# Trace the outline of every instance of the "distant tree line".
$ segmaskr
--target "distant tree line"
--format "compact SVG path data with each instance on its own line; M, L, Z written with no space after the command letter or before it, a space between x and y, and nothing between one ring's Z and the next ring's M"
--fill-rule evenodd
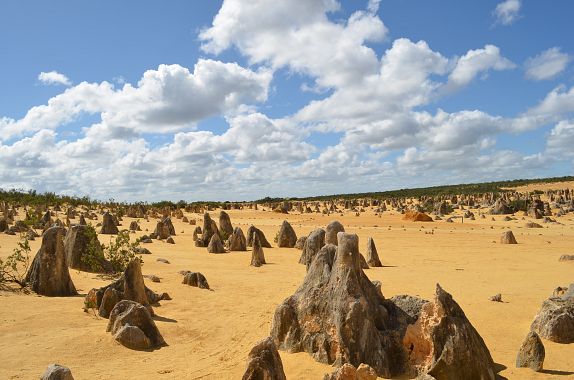
M416 198L424 196L438 196L463 195L481 193L498 193L508 191L507 188L522 186L534 183L549 183L574 181L574 176L531 179L522 179L480 183L437 186L420 188L402 189L388 191L326 195L302 198L291 198L267 197L254 201L254 203L275 203L287 200L294 201L320 201L338 199L376 198L382 199L389 198ZM131 206L140 204L160 208L177 209L195 205L214 207L221 207L231 202L223 202L201 201L189 202L182 200L175 202L171 201L145 202L130 203L126 202L117 202L112 198L107 201L100 201L92 199L88 196L83 197L64 195L58 195L52 192L39 193L35 190L28 190L18 189L4 190L0 188L0 201L6 201L12 203L30 205L57 205L68 204L73 206L84 205L88 206L101 205L109 207L114 206Z

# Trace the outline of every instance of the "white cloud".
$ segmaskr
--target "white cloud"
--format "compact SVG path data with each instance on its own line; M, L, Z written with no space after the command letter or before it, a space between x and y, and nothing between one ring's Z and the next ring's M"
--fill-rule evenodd
M519 13L522 5L522 0L505 0L497 5L494 11L494 15L496 18L496 22L503 25L509 25L513 23L520 17Z
M31 108L22 119L0 118L0 175L4 186L21 186L66 193L89 194L100 199L251 199L268 195L311 195L494 179L544 173L553 156L565 156L571 140L572 123L562 121L574 112L574 90L559 86L533 107L513 118L497 116L479 109L440 110L434 103L496 70L509 70L515 67L495 45L460 52L460 56L448 57L432 49L427 42L400 38L391 42L382 53L375 51L370 42L385 42L388 32L378 15L379 0L363 1L364 8L341 20L339 16L340 4L335 0L285 1L251 1L225 0L211 27L203 30L200 36L203 52L216 54L233 47L246 57L252 68L201 58L192 70L178 65L163 65L145 72L135 85L118 81L77 84L49 100L46 104ZM275 118L265 114L270 82L276 69L303 74L301 91L312 91L314 100L291 114ZM546 151L531 155L496 147L500 134L516 134L558 122L548 136ZM201 120L217 115L221 125L201 131ZM61 127L74 121L79 125L73 139L60 131ZM94 115L97 121L82 125L83 115ZM163 132L160 144L155 135Z
M553 159L574 158L574 122L571 120L563 120L558 123L550 132L547 138L546 148L548 155L552 157Z
M517 66L509 60L500 55L500 49L493 45L487 45L482 49L470 50L456 62L456 66L449 76L449 86L452 88L458 88L468 84L479 74L491 70L495 70L499 71L512 69Z
M328 14L337 11L341 5L333 0L317 0L301 1L297 0L273 1L262 0L245 2L238 0L225 0L214 20L212 26L202 31L199 38L203 41L202 49L207 52L216 54L232 46L236 46L253 63L268 64L274 68L287 67L296 72L310 75L316 79L318 84L323 87L337 87L360 80L365 74L376 73L378 64L376 53L370 48L365 46L365 42L380 41L386 37L387 30L381 19L372 12L358 11L353 14L344 22L333 22L328 18Z
M46 85L58 85L71 86L72 84L68 77L56 71L52 71L48 72L41 72L38 76L39 81Z
M136 87L126 84L118 90L109 82L95 83L83 82L50 99L46 105L32 107L22 119L16 120L6 118L0 119L0 140L42 129L54 129L71 122L86 114L100 114L103 123L110 131L115 129L122 134L129 130L135 133L166 133L193 128L198 121L210 116L232 111L245 103L255 103L267 100L268 87L273 75L269 70L261 69L256 72L244 68L236 64L202 59L195 65L193 73L179 65L160 65L157 70L146 70Z
M533 80L546 80L554 78L564 71L571 60L571 58L568 54L561 52L560 48L556 47L553 47L533 57L527 59L525 63L526 75L527 78Z

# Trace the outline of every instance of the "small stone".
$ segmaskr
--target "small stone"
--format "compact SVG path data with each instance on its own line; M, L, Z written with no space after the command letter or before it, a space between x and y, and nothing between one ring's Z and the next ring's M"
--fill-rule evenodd
M74 380L70 369L66 367L62 366L58 364L50 364L40 378L40 380Z
M516 361L516 368L529 368L537 372L542 370L545 357L545 348L540 338L536 332L530 331L523 342L519 350Z
M502 297L500 293L490 297L489 300L491 301L498 302L502 302Z

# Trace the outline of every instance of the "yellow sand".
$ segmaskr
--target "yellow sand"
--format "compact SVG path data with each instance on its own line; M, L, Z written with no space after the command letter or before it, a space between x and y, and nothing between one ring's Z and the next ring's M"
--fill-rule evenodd
M77 379L240 379L245 368L247 354L256 341L268 336L275 307L295 291L304 278L305 267L297 263L300 253L297 249L264 249L268 264L260 268L249 267L250 251L216 255L207 253L205 248L196 248L192 241L193 227L172 217L176 228L175 246L158 241L144 245L154 253L144 257L143 273L161 276L161 283L145 282L157 292L168 292L174 300L164 301L156 309L158 327L169 345L153 352L132 351L116 343L110 334L105 332L107 321L82 311L83 297L51 298L0 291L0 379L36 379L51 362L69 366ZM280 215L270 211L229 211L233 223L245 231L251 223L262 229L271 243L283 219L289 220L300 237L336 218L342 222L348 231L359 235L361 249L366 250L367 237L373 237L385 267L365 270L370 279L382 281L384 295L408 294L431 298L437 281L455 298L484 339L501 371L500 375L512 379L574 378L574 344L566 345L544 341L546 356L544 367L549 373L536 373L528 369L513 368L517 350L542 302L558 286L565 286L574 281L574 262L558 262L560 254L574 254L574 226L572 214L558 219L564 225L547 225L542 229L525 229L524 224L530 219L506 222L499 215L493 223L490 218L452 223L438 222L426 223L402 221L399 213L387 212L380 218L370 210L358 217L352 213L325 215L313 214ZM317 362L305 353L291 354L280 352L288 379L319 379L333 368ZM80 293L110 283L95 275L71 270L73 280ZM203 290L181 284L180 270L199 271L206 276L213 291ZM0 234L0 257L8 255L16 245L19 237ZM512 228L519 245L498 245L499 235L507 228ZM142 222L142 234L153 231L156 221ZM490 302L488 297L501 292L504 303ZM31 243L34 255L40 244L38 239ZM157 257L169 259L170 265L157 262ZM109 236L100 235L100 242L109 243ZM200 214L185 214L190 218L201 220ZM127 227L132 219L124 217L123 226ZM211 215L217 218L218 210Z

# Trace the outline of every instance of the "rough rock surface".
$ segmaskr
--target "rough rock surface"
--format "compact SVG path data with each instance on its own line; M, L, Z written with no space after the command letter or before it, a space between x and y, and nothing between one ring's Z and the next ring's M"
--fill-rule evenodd
M247 246L250 247L254 244L253 243L254 235L257 234L262 247L265 248L272 248L271 245L266 238L263 232L259 229L254 226L250 226L248 230L247 231Z
M109 212L107 212L103 214L103 219L101 228L100 233L103 234L118 234L118 231L119 232L113 217Z
M303 283L294 294L277 307L272 324L272 337L279 348L293 352L307 352L320 362L338 365L349 363L357 366L363 363L370 365L380 376L389 377L401 373L405 362L405 353L402 347L401 332L406 328L407 316L389 300L385 300L379 290L361 270L358 248L358 236L350 234L338 233L338 247L327 245L317 253L310 265Z
M236 226L228 240L228 247L230 251L246 251L247 249L247 245L245 236L241 228Z
M325 230L325 234L324 243L326 244L330 244L337 245L338 243L337 238L337 234L340 232L344 232L345 230L343 225L338 221L332 221L326 226Z
M218 233L216 222L211 219L210 214L206 212L203 219L203 227L201 230L201 234L202 234L201 238L196 241L197 246L207 247L209 244L213 235Z
M286 380L286 378L281 359L276 346L271 337L269 337L257 343L250 351L248 357L247 368L242 378L244 380Z
M298 238L295 244L294 248L301 250L303 250L305 242L307 238L307 236L302 236Z
M379 258L377 250L374 241L371 236L370 238L369 236L367 243L367 255L366 259L367 263L370 267L382 267L382 264Z
M257 234L255 234L253 239L252 252L252 256L250 265L255 267L259 267L266 263L263 250L260 243L259 238Z
M362 364L357 368L350 364L346 363L337 369L333 373L324 375L323 380L376 380L377 376L376 371L371 367L365 364Z
M109 263L105 260L103 250L95 232L93 237L88 235L88 227L81 225L77 225L71 227L67 232L64 241L64 245L68 267L79 270L86 271L102 271L109 268ZM83 256L87 254L90 247L94 250L93 254L94 264L90 265L88 261Z
M574 284L571 284L568 289L563 295L549 298L542 303L541 309L535 318L531 326L532 330L538 333L541 337L557 343L574 343Z
M516 358L516 367L520 368L523 367L531 369L538 372L542 370L545 357L545 348L540 338L536 332L530 331L522 343Z
M212 236L210 241L207 247L207 251L210 253L224 253L226 252L223 244L220 238L218 233L214 233Z
M154 292L145 286L143 276L141 270L141 264L138 259L134 259L128 265L127 269L118 280L108 285L98 289L92 289L86 297L86 303L91 302L99 311L100 316L107 317L115 305L119 300L129 300L137 302L143 305L150 311L151 315L154 314L151 305L163 300L171 299L167 293L159 295ZM107 292L110 288L117 292Z
M143 350L150 349L162 346L166 344L156 325L152 318L152 316L146 307L136 302L128 300L122 300L116 304L110 314L107 331L112 333L117 341L128 348L136 350Z
M486 380L495 379L494 363L489 351L481 337L469 321L460 307L453 299L451 295L445 291L437 284L434 300L423 305L419 318L414 324L408 326L403 342L405 348L409 354L409 363L418 373L426 373L438 380L455 379L479 379Z
M299 261L300 264L306 265L308 270L312 261L315 256L321 249L325 244L325 231L322 229L316 229L308 235L303 248Z
M219 233L223 240L226 240L233 232L233 227L229 216L225 211L221 211L219 217Z
M171 218L167 217L157 223L156 228L154 232L157 238L158 239L162 239L160 240L166 239L171 236L175 236L175 228L172 223Z
M204 275L198 272L194 272L188 271L184 273L184 277L182 283L191 286L198 287L202 289L210 289L209 285Z
M72 296L78 294L69 273L63 241L66 231L63 227L51 227L43 235L41 246L34 259L26 276L26 281L35 293L47 296Z
M503 244L517 244L516 238L512 232L513 231L506 231L504 232L503 232L500 238L500 243Z
M57 364L50 364L40 378L40 380L74 380L70 369L64 366Z
M297 241L297 236L293 228L290 223L286 220L284 220L281 226L277 236L277 243L278 247L293 248Z

